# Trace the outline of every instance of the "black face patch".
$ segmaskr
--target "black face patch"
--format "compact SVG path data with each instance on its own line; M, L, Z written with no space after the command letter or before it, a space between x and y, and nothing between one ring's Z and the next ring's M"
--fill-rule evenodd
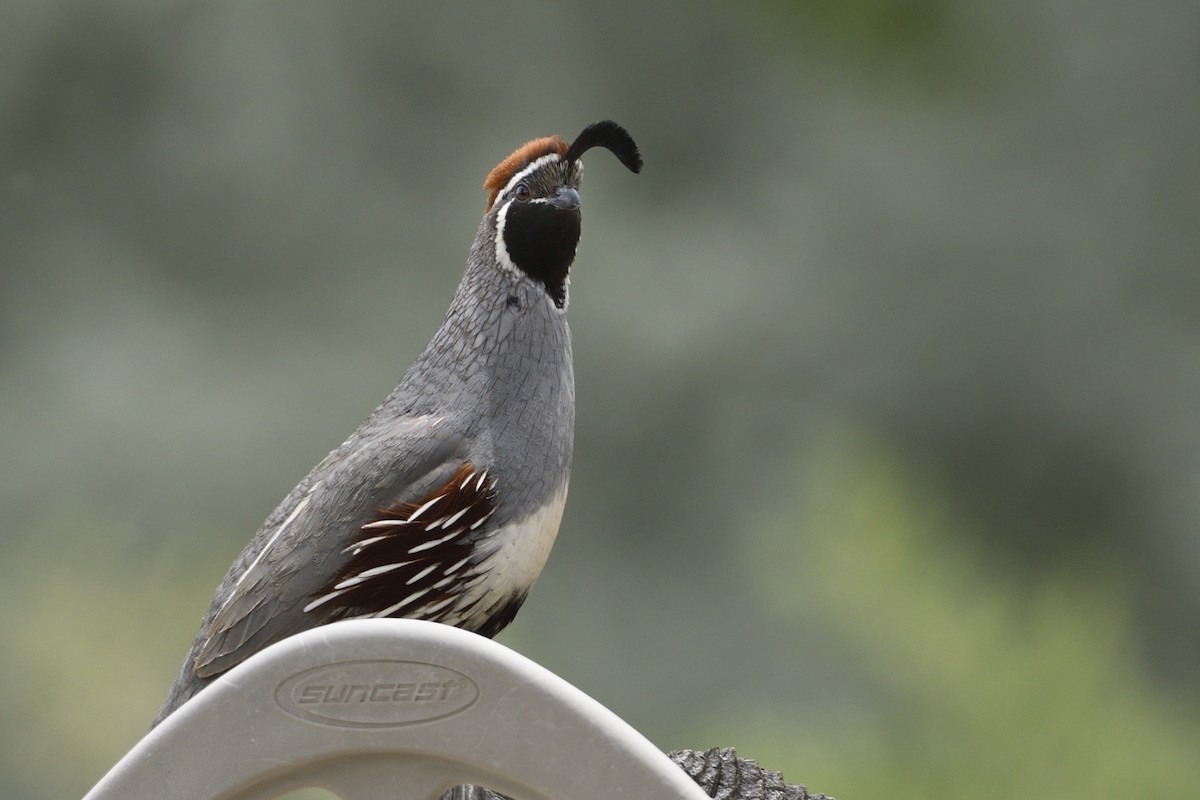
M578 208L568 209L557 208L550 203L513 201L508 207L505 219L503 238L509 256L515 265L532 278L542 283L557 306L561 308L565 302L567 278L581 233L581 215Z

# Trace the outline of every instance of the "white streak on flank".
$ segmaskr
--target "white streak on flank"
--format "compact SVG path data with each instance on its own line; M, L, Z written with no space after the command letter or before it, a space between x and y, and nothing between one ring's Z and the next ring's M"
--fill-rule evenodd
M489 510L488 513L478 520L470 525L470 530L476 530L488 520L495 512L495 508Z
M405 566L415 563L415 561L406 561L370 568L356 575L343 580L334 586L334 590L344 590L360 584L373 577L378 576Z
M477 492L481 490L484 482L487 476L487 472L486 470L480 474L478 479L476 485L475 491Z
M391 537L387 535L373 537L356 542L348 546L342 550L342 554L352 549L354 550L354 554L361 552L365 547Z
M424 528L425 532L429 532L441 526L444 521L445 523L446 517L440 517L429 523Z
M446 606L453 602L457 598L451 596L431 606L426 607L423 611L424 616L428 617L443 609Z
M458 562L444 570L443 574L449 576L456 572L470 560L471 556L467 556Z
M400 569L400 567L415 563L415 561L401 561L401 563L395 564L386 564L382 566L374 566L369 570L360 571L356 577L363 578L372 578L381 575L385 572L389 572Z
M452 583L457 579L452 574L451 576L445 577L431 585L430 589L440 589Z
M438 495L425 503L414 511L407 520L407 522L413 522L437 502L443 499L444 495Z
M467 475L460 484L459 489L461 490L466 488L466 487L476 475L476 473L472 472L467 474Z
M307 604L303 609L303 613L309 612L326 602L339 596L345 592L345 589L333 591L314 600Z
M457 512L446 519L445 523L441 526L443 529L447 529L460 519L471 507L466 507Z
M237 589L242 583L255 569L265 555L288 527L308 505L313 495L322 483L318 482L310 489L308 494L300 501L286 519L275 531L264 546L256 555L252 561L238 578L222 606L222 610L238 595Z
M406 585L411 585L426 576L437 568L441 564L434 563L412 576L406 581Z
M363 525L360 529L364 531L403 526L408 524L409 520L380 520Z
M426 588L413 593L399 602L375 614L374 616L380 618L386 617L416 600L427 593L430 589Z
M412 555L432 548L444 543L456 537L462 532L461 529L455 529L448 534L437 539L428 540L409 549L408 554Z

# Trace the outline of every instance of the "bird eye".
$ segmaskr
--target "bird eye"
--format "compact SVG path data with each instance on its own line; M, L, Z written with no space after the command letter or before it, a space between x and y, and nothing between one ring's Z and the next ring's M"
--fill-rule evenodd
M517 201L528 201L531 197L531 191L526 183L519 183L514 190L514 196Z

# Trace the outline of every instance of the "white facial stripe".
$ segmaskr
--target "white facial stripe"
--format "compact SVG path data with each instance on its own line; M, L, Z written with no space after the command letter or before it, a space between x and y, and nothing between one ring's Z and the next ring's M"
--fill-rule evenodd
M513 201L507 200L500 208L497 215L494 247L497 259L502 269L516 277L522 278L527 277L514 263L508 253L504 238L504 232L507 214L509 207Z
M532 161L524 168L512 176L505 186L500 194L504 195L525 179L530 174L542 166L549 163L553 160L558 160L562 157L557 153L550 153Z

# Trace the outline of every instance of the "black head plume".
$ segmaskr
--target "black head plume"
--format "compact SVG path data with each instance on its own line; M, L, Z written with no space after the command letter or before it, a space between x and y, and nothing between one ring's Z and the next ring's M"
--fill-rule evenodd
M642 166L642 160L636 144L628 132L618 124L610 120L605 120L587 126L578 136L570 146L565 156L566 162L574 162L587 150L598 146L609 150L632 172L639 173Z

